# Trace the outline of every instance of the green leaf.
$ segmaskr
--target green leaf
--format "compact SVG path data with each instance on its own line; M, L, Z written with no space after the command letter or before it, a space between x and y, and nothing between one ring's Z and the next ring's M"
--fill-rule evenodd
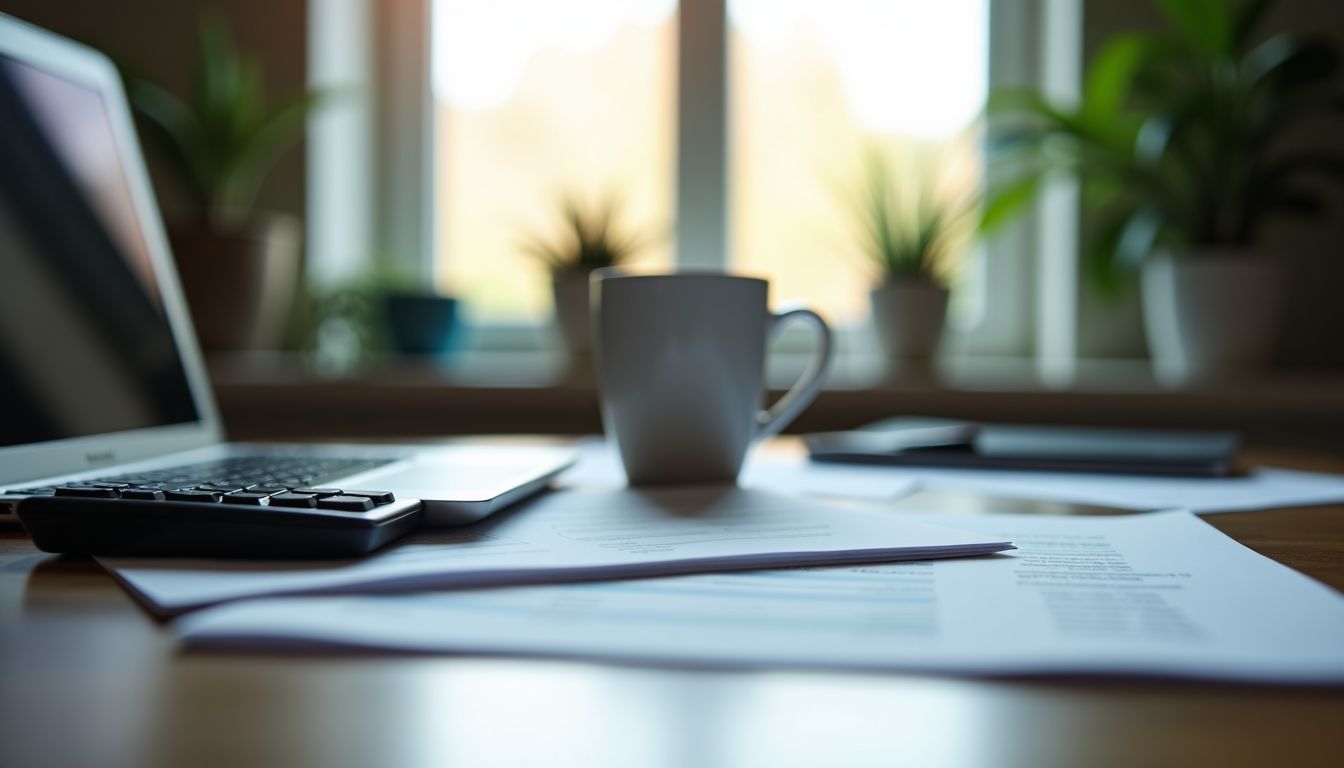
M307 93L295 97L267 117L259 115L253 118L258 124L249 124L238 136L238 145L224 172L223 182L226 192L221 202L235 210L245 209L251 205L264 174L272 166L282 153L296 143L303 133L307 117L315 106L323 100L321 94Z
M1157 5L1182 40L1193 48L1210 57L1231 56L1235 51L1235 27L1229 0L1157 0Z
M198 50L186 100L178 99L160 86L134 79L128 89L134 106L166 148L173 169L191 193L203 220L217 220L233 214L246 213L264 176L283 151L301 137L307 115L324 98L302 94L274 109L268 108L260 59L245 55L236 48L227 22L218 14L206 14L198 24Z
M1137 209L1125 222L1115 246L1114 261L1116 266L1124 268L1138 268L1150 255L1165 223L1164 217L1156 206L1149 205Z
M1120 242L1129 224L1142 204L1135 196L1123 193L1113 197L1097 208L1089 212L1088 219L1091 236L1086 255L1090 269L1088 271L1089 280L1100 296L1110 298L1118 296L1125 283L1125 268L1118 263L1116 256Z
M1288 91L1328 82L1334 78L1339 69L1339 55L1333 45L1322 41L1303 41L1292 35L1280 34L1265 40L1246 55L1241 68L1242 79L1246 88L1256 88L1268 82L1281 91Z
M1032 200L1038 193L1046 177L1045 172L1037 171L1014 180L995 190L991 190L981 214L978 228L981 232L990 233L994 232Z
M165 157L178 174L186 191L203 210L209 204L211 175L208 142L195 115L186 103L162 87L142 81L132 83L129 92L129 99L146 124L152 128Z
M1152 44L1148 36L1137 34L1126 34L1112 38L1090 64L1084 87L1081 111L1085 119L1101 123L1114 119L1121 111L1130 97L1135 77L1148 60L1152 50Z
M542 259L552 271L557 272L575 269L594 269L616 265L653 240L655 236L640 234L621 234L616 225L619 214L618 197L609 194L594 210L586 209L576 194L560 194L558 204L564 229L555 239L532 234L522 242L523 251Z
M991 128L1007 117L1037 121L1046 132L1054 132L1072 135L1087 135L1091 133L1089 127L1079 115L1071 113L1052 104L1034 90L1020 88L999 88L991 92L987 100L986 109L991 121Z
M1135 159L1154 167L1165 157L1177 130L1182 121L1178 118L1165 114L1154 114L1144 121L1135 139Z

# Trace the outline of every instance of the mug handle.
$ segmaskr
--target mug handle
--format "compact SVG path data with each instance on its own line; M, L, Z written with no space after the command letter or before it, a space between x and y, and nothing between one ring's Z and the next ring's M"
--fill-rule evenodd
M805 322L816 330L818 338L817 354L797 382L775 403L767 410L760 411L757 416L757 428L755 439L762 439L776 434L790 423L814 400L821 390L831 361L832 337L830 328L818 314L807 308L794 308L778 313L771 313L768 336L773 339L787 322L796 320Z

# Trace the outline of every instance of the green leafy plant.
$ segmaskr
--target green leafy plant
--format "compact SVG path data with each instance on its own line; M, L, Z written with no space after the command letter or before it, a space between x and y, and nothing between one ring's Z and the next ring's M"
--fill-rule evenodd
M591 209L586 208L574 194L562 196L561 205L563 228L556 237L533 234L522 244L525 251L541 260L554 273L592 270L619 265L648 243L650 238L646 235L622 232L617 222L618 210L613 198L609 197L602 203Z
M1344 184L1344 154L1337 143L1331 149L1305 148L1294 140L1301 128L1324 117L1344 115L1344 98L1335 86L1340 55L1330 42L1281 33L1257 43L1253 33L1273 4L1270 0L1154 0L1167 25L1162 31L1116 35L1091 62L1079 105L1058 104L1031 90L999 90L990 98L991 145L1008 180L992 189L981 223L992 230L1022 208L1053 175L1079 177L1093 223L1089 251L1103 288L1114 288L1123 269L1136 267L1158 247L1244 247L1253 244L1266 218L1275 214L1323 215L1319 182Z
M905 175L898 172L888 155L874 147L866 152L861 184L849 195L849 208L853 211L856 235L864 253L880 271L884 280L924 279L944 285L955 271L959 242L970 232L971 216L980 201L973 195L950 196L939 191L937 175L925 164L914 164Z
M306 285L298 298L294 328L296 346L312 355L321 355L323 346L346 346L345 350L337 355L346 355L345 365L356 366L368 363L386 355L389 351L387 321L380 303L388 296L401 294L422 295L427 293L426 281L401 261L390 255L378 254L365 271L331 286Z
M314 93L302 93L274 107L268 106L260 61L237 50L227 24L219 17L205 17L199 27L199 50L188 97L185 101L162 86L138 77L127 78L130 98L135 110L142 116L151 136L162 146L167 161L193 204L195 214L202 224L226 224L245 217L260 184L281 153L300 137L306 118L320 97Z

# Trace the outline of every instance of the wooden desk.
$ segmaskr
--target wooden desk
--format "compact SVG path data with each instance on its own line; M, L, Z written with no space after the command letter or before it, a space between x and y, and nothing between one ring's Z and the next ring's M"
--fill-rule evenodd
M1344 690L1099 679L975 679L887 674L704 671L534 660L377 655L269 655L183 652L92 560L38 554L19 531L0 530L0 766L430 766L722 766L939 765L1048 766L1155 765L1344 765ZM1344 505L1211 516L1211 523L1244 543L1339 589L1344 589ZM1344 471L1344 462L1317 460L1296 465Z

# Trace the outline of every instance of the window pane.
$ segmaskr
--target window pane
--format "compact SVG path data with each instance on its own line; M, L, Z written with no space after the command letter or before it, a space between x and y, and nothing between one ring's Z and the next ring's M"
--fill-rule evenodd
M536 320L550 310L549 276L543 264L520 247L531 235L559 233L561 197L572 193L594 208L610 196L618 201L620 219L632 233L662 235L635 255L637 264L669 265L671 258L675 19L675 0L571 0L561 3L544 0L444 0L433 5L436 173L437 272L440 288L467 300L477 320Z
M983 164L975 123L987 90L987 0L835 0L825 3L772 0L732 0L730 4L731 132L731 254L735 269L771 277L775 299L802 298L836 322L863 322L867 317L867 292L879 275L860 250L852 207L841 202L862 182L866 147L879 147L894 164L899 183L918 184L936 166L939 197L957 198L979 185Z

